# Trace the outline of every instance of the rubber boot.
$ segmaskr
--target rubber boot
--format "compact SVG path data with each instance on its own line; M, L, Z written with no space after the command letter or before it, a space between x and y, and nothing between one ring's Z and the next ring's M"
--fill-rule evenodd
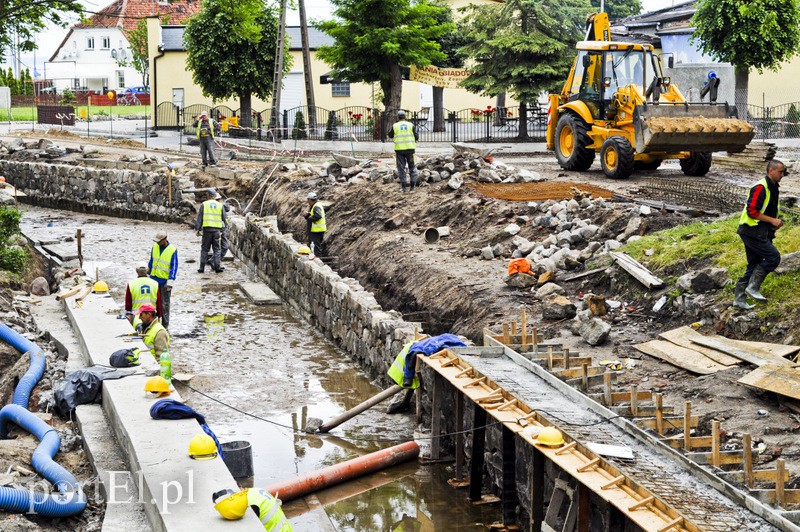
M734 297L734 301L733 306L745 310L749 310L755 307L755 305L752 305L747 302L747 297L745 291L749 280L741 279L737 283L735 287Z
M767 302L767 298L760 293L760 288L768 272L758 265L754 270L750 278L749 283L745 289L745 293L756 301L762 303Z

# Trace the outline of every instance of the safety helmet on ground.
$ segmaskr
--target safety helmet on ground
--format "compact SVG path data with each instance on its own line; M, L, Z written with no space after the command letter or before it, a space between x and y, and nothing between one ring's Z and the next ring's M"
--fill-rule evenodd
M537 444L552 447L559 447L565 444L561 431L554 427L544 427L537 437Z
M170 392L170 386L168 382L161 376L153 376L147 380L144 390L147 392L158 394L159 396L164 395L168 395Z
M109 289L108 285L105 281L99 280L93 285L93 292L98 293L105 293L109 291Z
M310 192L309 194L308 192L307 199L310 200L317 200L317 194L314 192Z
M306 255L310 255L311 253L311 249L307 246L303 245L298 248L297 253L299 254Z
M208 434L202 433L194 436L191 440L189 446L188 453L191 458L197 460L210 460L216 458L218 454L216 443Z
M147 303L141 305L138 309L135 314L138 316L144 312L149 312L156 313L157 311L155 307L151 304Z
M247 490L236 492L230 489L226 489L217 492L212 495L212 499L215 505L214 507L220 514L224 518L230 520L234 520L242 518L246 512L248 505Z
M401 109L402 110L398 110L397 115L399 119L403 119L406 117L406 113L405 111Z

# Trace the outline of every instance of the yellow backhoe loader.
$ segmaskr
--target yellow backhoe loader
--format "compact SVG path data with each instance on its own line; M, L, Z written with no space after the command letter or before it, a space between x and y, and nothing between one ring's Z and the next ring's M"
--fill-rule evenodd
M684 174L691 176L704 176L711 167L713 151L741 152L755 135L754 127L737 117L735 108L725 103L697 103L687 102L679 90L662 71L660 57L654 54L652 45L611 41L609 20L606 12L589 16L586 40L577 43L577 56L561 94L550 94L550 116L546 137L548 149L554 150L560 166L566 170L583 171L590 169L596 153L600 154L602 170L607 177L618 179L627 178L636 170L654 170L666 159L679 159ZM711 80L715 89L719 80Z

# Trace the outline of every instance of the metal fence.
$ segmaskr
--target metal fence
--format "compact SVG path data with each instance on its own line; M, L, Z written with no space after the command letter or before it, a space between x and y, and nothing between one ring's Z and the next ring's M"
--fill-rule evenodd
M252 113L250 127L242 127L240 111L223 106L212 107L207 105L197 104L180 108L167 101L156 107L156 129L173 129L182 130L187 134L194 134L197 117L204 111L223 125L220 136L273 140L284 139L381 141L387 140L388 134L386 115L376 109L363 106L354 106L333 110L315 107L302 106L282 111L277 121L272 118L270 109ZM519 107L477 109L471 108L454 111L444 109L440 122L435 120L433 110L427 113L406 111L407 119L416 125L420 142L506 142L510 140L536 142L544 141L547 124L547 111L539 106L530 107L524 124L520 124ZM527 131L526 139L520 138L520 127Z
M765 107L753 105L748 105L747 121L756 128L756 137L763 140L772 139L800 138L800 102L794 102L770 107Z

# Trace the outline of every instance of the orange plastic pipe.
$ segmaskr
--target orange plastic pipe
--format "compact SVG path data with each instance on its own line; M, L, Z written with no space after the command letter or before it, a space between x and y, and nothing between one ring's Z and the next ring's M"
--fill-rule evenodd
M331 466L297 477L276 483L267 487L267 491L284 502L290 501L316 491L356 478L417 458L419 454L419 445L415 442L411 441Z

